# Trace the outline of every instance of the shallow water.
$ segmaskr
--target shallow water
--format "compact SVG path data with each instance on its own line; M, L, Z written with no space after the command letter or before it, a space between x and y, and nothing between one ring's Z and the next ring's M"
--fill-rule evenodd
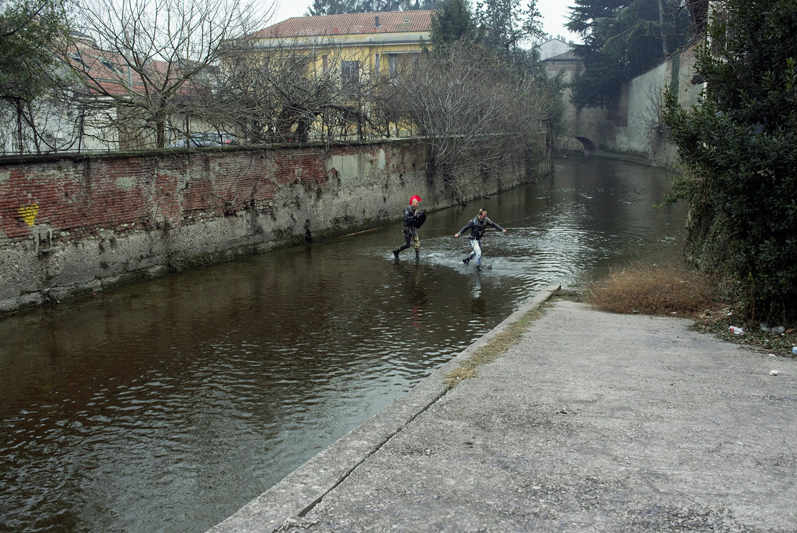
M421 259L417 264L408 249L397 263L390 252L403 241L398 224L145 283L0 320L0 531L206 531L337 439L370 417L512 313L537 291L553 282L573 287L606 273L608 267L639 259L654 260L679 256L684 234L682 205L653 208L670 188L670 173L628 163L596 159L558 159L554 176L469 205L431 213L421 233ZM509 232L505 236L491 230L482 241L485 266L479 271L460 262L470 249L467 238L453 236L481 207Z

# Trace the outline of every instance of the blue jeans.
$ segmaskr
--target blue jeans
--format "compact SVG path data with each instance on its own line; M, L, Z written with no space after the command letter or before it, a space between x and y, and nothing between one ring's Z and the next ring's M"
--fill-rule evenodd
M470 239L470 243L473 250L468 256L469 260L476 258L476 264L481 266L481 259L482 255L480 247L480 241L476 239Z

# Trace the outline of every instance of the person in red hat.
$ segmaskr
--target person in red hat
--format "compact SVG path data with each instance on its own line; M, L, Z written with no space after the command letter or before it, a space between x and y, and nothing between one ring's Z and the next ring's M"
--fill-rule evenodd
M425 220L425 212L418 210L418 204L422 201L419 196L415 195L410 198L409 206L404 209L403 214L403 228L402 232L406 242L397 249L393 251L394 256L397 260L401 252L410 247L411 243L414 243L416 259L419 259L420 242L416 230L422 225Z

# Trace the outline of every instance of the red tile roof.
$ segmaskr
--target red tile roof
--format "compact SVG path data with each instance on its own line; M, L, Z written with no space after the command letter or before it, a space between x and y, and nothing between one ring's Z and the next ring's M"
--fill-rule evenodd
M340 35L407 32L430 32L431 15L435 12L430 10L410 10L406 11L358 13L335 15L303 17L294 17L268 27L255 34L255 38L293 37L327 35Z
M126 96L131 92L142 93L147 89L141 75L134 71L130 71L127 63L119 53L102 51L95 48L87 42L77 42L69 45L69 60L78 73L84 77L88 91L94 94L105 94L113 96ZM178 80L180 74L179 68L164 61L152 60L147 63L148 75L161 81L168 79ZM185 83L178 93L185 94L192 85L190 81ZM128 89L127 83L132 81L132 87Z

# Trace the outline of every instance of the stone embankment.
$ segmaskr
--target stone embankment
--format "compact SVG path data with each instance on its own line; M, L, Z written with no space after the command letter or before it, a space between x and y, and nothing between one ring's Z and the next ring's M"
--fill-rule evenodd
M473 176L465 172L457 173L462 182L456 189L428 176L426 146L412 139L330 147L228 148L133 154L65 155L3 160L0 164L0 313L94 292L204 264L215 263L317 238L326 234L340 234L398 219L411 194L422 195L425 209L433 210L524 183L550 168L550 160L545 155L539 169L528 169L526 160L508 158L506 165L494 174Z

